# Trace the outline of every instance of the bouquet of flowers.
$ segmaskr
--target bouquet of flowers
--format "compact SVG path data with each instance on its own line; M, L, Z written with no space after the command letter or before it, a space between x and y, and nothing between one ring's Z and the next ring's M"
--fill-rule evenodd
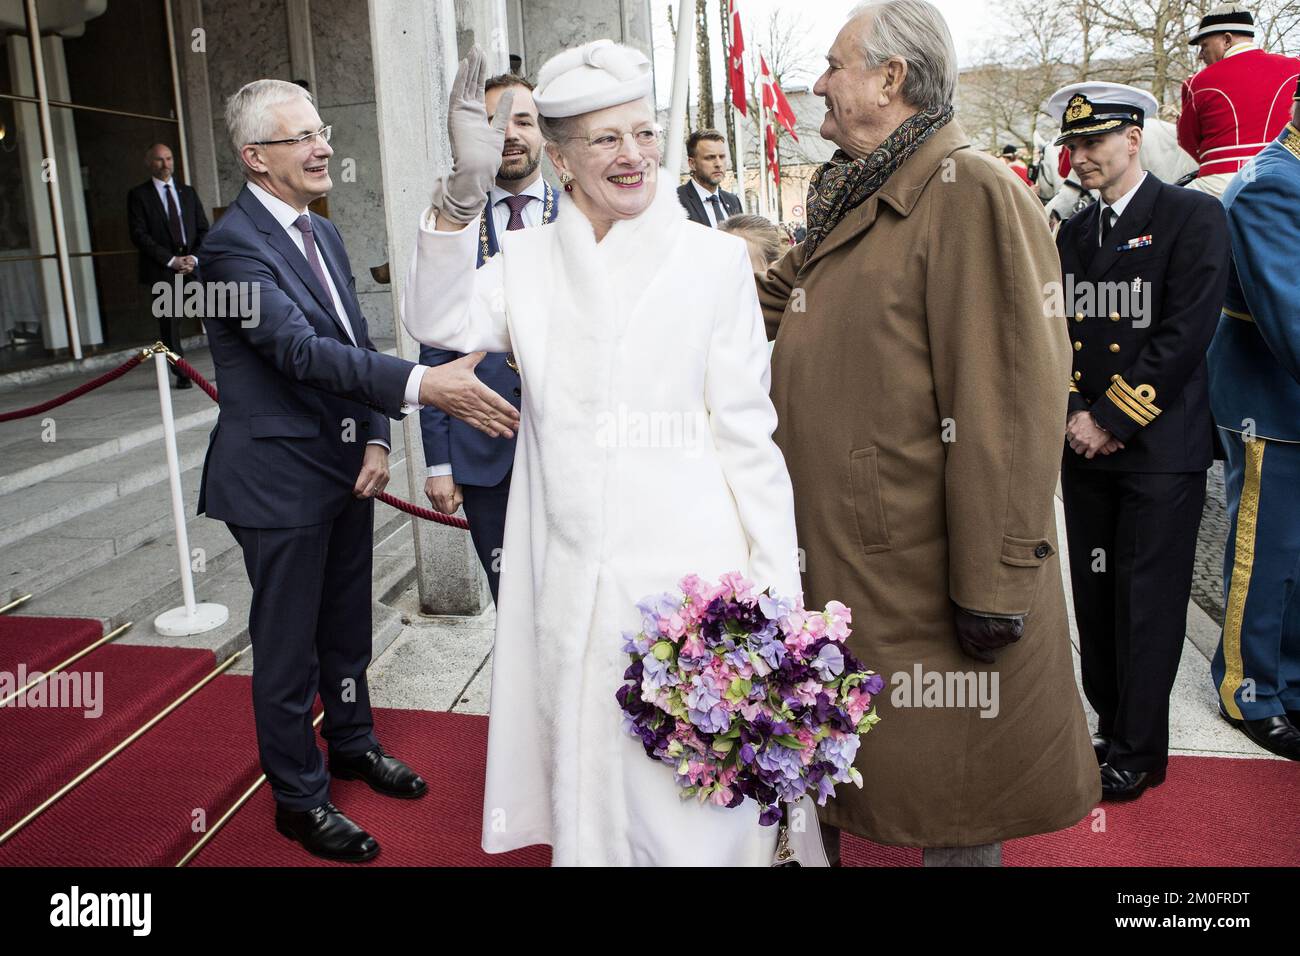
M793 803L808 794L823 806L839 782L863 786L860 772L852 766L862 735L879 721L871 702L884 686L882 676L865 669L844 646L851 620L851 609L834 600L822 611L805 610L801 597L789 600L766 591L755 595L752 583L734 571L712 586L693 574L680 580L681 593L649 596L637 604L643 620L640 633L624 632L624 649L632 658L617 696L628 732L640 739L648 755L672 767L683 796L727 807L739 806L747 796L758 802L764 826L781 820L780 802Z

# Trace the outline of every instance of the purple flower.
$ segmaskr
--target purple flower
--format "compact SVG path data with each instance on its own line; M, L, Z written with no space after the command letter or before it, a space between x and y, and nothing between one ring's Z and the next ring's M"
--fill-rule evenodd
M774 742L769 742L767 746L757 755L756 762L761 769L768 771L786 779L796 779L802 775L802 762L797 751Z
M830 761L838 771L846 771L853 763L859 748L860 739L856 733L849 733L837 739L833 736L824 738L819 744L816 753L818 758Z
M729 729L731 722L731 717L725 707L719 704L705 710L694 708L689 708L688 713L692 724L702 731L709 733L722 733Z
M838 645L832 642L828 642L821 647L816 656L809 664L815 670L823 683L828 682L843 672L845 663L844 656Z

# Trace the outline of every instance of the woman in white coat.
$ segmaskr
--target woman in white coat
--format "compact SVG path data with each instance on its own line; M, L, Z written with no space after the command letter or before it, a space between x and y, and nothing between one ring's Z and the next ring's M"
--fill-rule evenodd
M405 293L403 323L418 341L461 352L512 352L522 380L522 410L501 565L482 839L488 853L546 842L557 865L770 864L777 828L760 826L752 800L734 810L681 799L670 769L650 759L624 728L616 695L628 663L622 633L639 629L637 600L669 590L688 572L710 579L733 569L787 597L799 590L792 491L784 460L771 438L777 419L768 395L768 351L745 242L689 222L669 185L659 188L662 136L654 124L649 63L639 52L602 40L555 56L541 69L535 94L550 157L566 190L557 223L503 234L501 254L476 271L477 219L500 160L509 90L490 123L483 104L484 59L476 49L459 69L448 113L457 164L439 183L422 223Z

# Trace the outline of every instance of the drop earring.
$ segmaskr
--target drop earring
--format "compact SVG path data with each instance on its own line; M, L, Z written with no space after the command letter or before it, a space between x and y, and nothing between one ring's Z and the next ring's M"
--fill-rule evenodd
M569 193L573 193L573 176L566 171L560 174L560 181L565 191Z

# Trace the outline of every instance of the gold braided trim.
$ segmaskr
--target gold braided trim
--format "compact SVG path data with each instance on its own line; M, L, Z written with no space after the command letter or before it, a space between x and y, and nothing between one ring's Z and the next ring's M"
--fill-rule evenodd
M1129 385L1122 377L1117 375L1112 379L1113 385L1122 389L1127 396L1153 418L1161 414L1161 410L1154 405L1155 389L1148 385L1139 384L1136 388Z
M1292 124L1289 122L1285 128L1286 137L1282 142L1283 147L1285 148L1295 156L1300 159L1300 131Z
M1074 382L1070 382L1069 387L1069 393L1080 393L1080 389L1078 387Z
M1059 146L1067 139L1077 136L1113 130L1125 124L1126 120L1118 119L1112 119L1086 127L1074 128L1060 134L1054 144Z
M1154 420L1154 416L1150 415L1116 387L1117 383L1108 388L1105 394L1112 402L1117 407L1129 417L1143 427L1147 426Z
M1222 639L1225 668L1224 676L1219 686L1219 696L1225 710L1233 719L1242 719L1243 715L1235 699L1235 693L1240 687L1245 673L1241 650L1241 630L1253 567L1265 441L1256 439L1243 443L1246 469L1238 508L1234 557Z
M1255 322L1251 314L1234 311L1224 307L1222 310L1223 314L1236 319L1248 322Z

